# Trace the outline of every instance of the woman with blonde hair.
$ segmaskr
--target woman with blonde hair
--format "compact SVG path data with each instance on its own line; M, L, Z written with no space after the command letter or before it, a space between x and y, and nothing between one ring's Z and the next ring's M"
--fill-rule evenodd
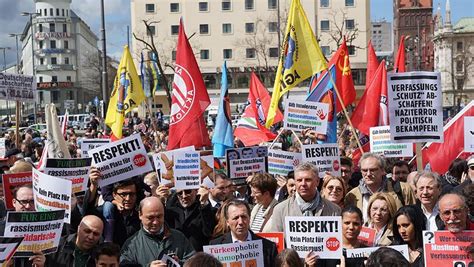
M374 241L375 246L386 246L391 245L393 236L392 227L392 222L395 214L397 210L396 205L396 201L389 193L379 192L372 195L369 200L367 212L368 212L368 220L365 225L365 226L376 230L375 243Z
M343 179L340 177L333 176L329 175L325 175L323 180L324 180L322 187L321 194L322 197L326 199L343 208L344 204L344 198L347 189Z

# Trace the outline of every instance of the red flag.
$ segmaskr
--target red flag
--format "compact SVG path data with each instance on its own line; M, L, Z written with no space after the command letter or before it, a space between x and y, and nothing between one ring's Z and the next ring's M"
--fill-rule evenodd
M405 72L405 46L404 44L405 36L402 35L400 39L400 44L397 52L397 56L394 65L394 71L397 72Z
M375 51L374 49L371 41L369 41L368 50L368 56L366 76L366 90L370 84L370 83L374 77L376 71L379 65L379 63L376 56Z
M384 67L381 74L382 76L381 85L381 91L379 107L380 107L379 112L379 117L378 126L385 126L389 125L388 101L388 93L387 76L387 72L385 66L385 60L381 62L384 63Z
M474 116L474 101L471 101L468 105L461 110L458 114L445 125L443 129L444 135L444 143L430 143L426 145L422 151L423 165L424 166L429 163L432 171L442 174L447 172L451 162L462 155L464 150L464 117L469 116Z
M384 59L379 65L376 71L374 78L367 89L365 91L359 103L353 113L351 119L353 124L355 128L359 129L359 131L369 136L370 127L378 126L379 121L381 93L383 76L386 75L385 63ZM386 76L385 81L386 83Z
M243 142L245 146L250 146L273 140L277 136L265 127L265 124L271 100L271 97L265 87L258 78L256 74L252 72L251 76L250 87L248 99L249 104L246 108L243 115L236 128L233 134ZM283 120L283 116L280 110L278 109L273 123L277 123Z
M176 59L174 79L173 78L172 104L170 118L170 124L168 145L167 149L170 150L186 146L193 145L197 148L206 146L210 146L210 141L203 118L203 114L205 110L210 104L210 100L192 49L189 43L181 19L180 24L177 49L176 50Z

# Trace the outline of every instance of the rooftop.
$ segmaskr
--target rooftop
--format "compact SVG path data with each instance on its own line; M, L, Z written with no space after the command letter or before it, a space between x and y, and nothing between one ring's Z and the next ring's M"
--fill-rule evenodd
M461 18L453 27L454 32L459 33L470 33L474 32L474 17L463 17L465 18Z

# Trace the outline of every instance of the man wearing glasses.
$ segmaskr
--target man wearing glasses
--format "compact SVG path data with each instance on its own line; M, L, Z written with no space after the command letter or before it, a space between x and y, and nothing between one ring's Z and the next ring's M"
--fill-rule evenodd
M31 184L26 184L18 187L13 191L13 204L15 211L19 212L22 211L35 211L33 192Z
M453 233L457 233L466 230L474 230L474 224L469 220L468 215L468 209L465 198L461 195L457 193L447 193L440 198L438 203L441 220L444 222L445 229Z

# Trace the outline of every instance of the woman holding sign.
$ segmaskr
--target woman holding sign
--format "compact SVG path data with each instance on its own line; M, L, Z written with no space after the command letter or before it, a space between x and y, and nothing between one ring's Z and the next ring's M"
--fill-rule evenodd
M375 242L376 246L386 246L391 245L392 241L392 220L396 212L396 201L390 194L379 192L372 195L369 200L368 207L368 221L366 224L368 227L376 230L376 235Z
M393 236L395 245L400 245L407 244L408 246L410 263L412 267L424 267L423 246L423 239L422 234L423 230L426 230L426 218L420 208L414 205L401 207L394 216L393 227Z

